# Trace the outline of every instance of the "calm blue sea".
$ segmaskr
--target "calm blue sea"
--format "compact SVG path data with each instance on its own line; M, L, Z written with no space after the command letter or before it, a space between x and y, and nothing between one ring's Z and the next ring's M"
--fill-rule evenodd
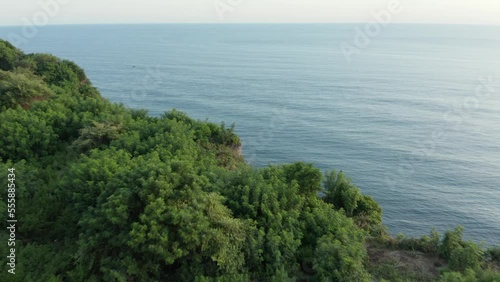
M465 233L468 238L493 244L500 244L500 27L428 25L388 25L379 35L355 41L356 28L364 29L365 24L351 25L297 24L173 25L125 25L51 26L40 29L37 35L19 46L26 52L46 52L72 60L84 67L89 77L105 97L131 107L148 109L153 116L174 108L184 111L195 118L217 122L236 123L238 133L244 141L244 154L248 161L258 166L303 161L314 163L323 170L343 170L365 193L373 196L383 206L385 223L393 234L402 233L417 236L427 234L434 227L441 231L460 225L467 227ZM6 38L12 32L22 35L21 27L0 28L0 38ZM340 46L354 53L348 61Z

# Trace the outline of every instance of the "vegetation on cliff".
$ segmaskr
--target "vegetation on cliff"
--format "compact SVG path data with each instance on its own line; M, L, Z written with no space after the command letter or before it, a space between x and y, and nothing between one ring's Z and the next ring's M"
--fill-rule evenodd
M102 98L81 69L74 63L45 54L24 54L7 42L0 41L0 183L8 184L8 168L15 168L17 230L15 276L2 269L0 281L283 281L412 281L415 276L406 272L382 271L386 264L374 263L369 250L414 250L442 260L442 266L440 281L500 281L500 275L489 268L499 259L498 249L484 250L473 243L462 240L461 229L418 239L390 238L382 225L382 209L372 198L365 195L341 172L323 173L311 164L301 163L255 168L247 165L237 151L241 144L232 127L194 120L174 109L159 117L150 117L145 110L129 109ZM7 215L6 194L1 193L0 214ZM0 241L7 242L9 234L1 232ZM7 265L6 253L2 253L1 265Z

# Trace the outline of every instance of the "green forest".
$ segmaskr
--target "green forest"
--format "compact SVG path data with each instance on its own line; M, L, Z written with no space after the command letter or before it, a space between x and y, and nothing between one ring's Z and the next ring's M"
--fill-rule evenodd
M463 239L461 226L439 235L435 230L420 238L392 237L382 222L382 208L369 196L363 194L341 170L323 171L306 162L255 168L246 163L240 152L241 143L232 126L196 120L174 109L158 117L149 116L146 110L131 109L103 98L76 63L47 54L25 54L6 41L0 40L0 182L2 186L0 213L4 219L15 212L15 246L10 244L9 224L4 220L0 240L2 245L0 281L218 281L222 282L259 281L500 281L500 247L488 247ZM15 254L14 266L10 257L13 249Z

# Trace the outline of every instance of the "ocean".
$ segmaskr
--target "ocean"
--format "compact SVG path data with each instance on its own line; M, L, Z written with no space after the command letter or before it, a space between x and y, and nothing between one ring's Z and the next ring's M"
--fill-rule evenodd
M412 237L428 234L432 228L443 231L462 224L466 238L489 244L500 244L500 27L455 25L411 25L393 24L373 30L362 24L202 24L46 26L16 44L26 52L49 53L74 61L81 66L104 97L130 107L148 109L151 115L158 116L174 107L195 118L229 125L235 123L237 132L243 141L243 152L247 161L259 167L301 161L313 163L323 171L343 170L362 191L380 203L384 213L384 221L392 234L403 233ZM15 34L23 36L22 27L0 27L0 38L9 39Z

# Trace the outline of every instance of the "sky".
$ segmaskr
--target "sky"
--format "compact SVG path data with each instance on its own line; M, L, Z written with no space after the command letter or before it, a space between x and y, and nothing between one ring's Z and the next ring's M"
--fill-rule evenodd
M110 23L270 23L301 23L306 22L351 23L368 22L376 19L374 15L389 15L392 23L425 23L500 25L500 0L0 0L0 25L53 24L87 24Z

